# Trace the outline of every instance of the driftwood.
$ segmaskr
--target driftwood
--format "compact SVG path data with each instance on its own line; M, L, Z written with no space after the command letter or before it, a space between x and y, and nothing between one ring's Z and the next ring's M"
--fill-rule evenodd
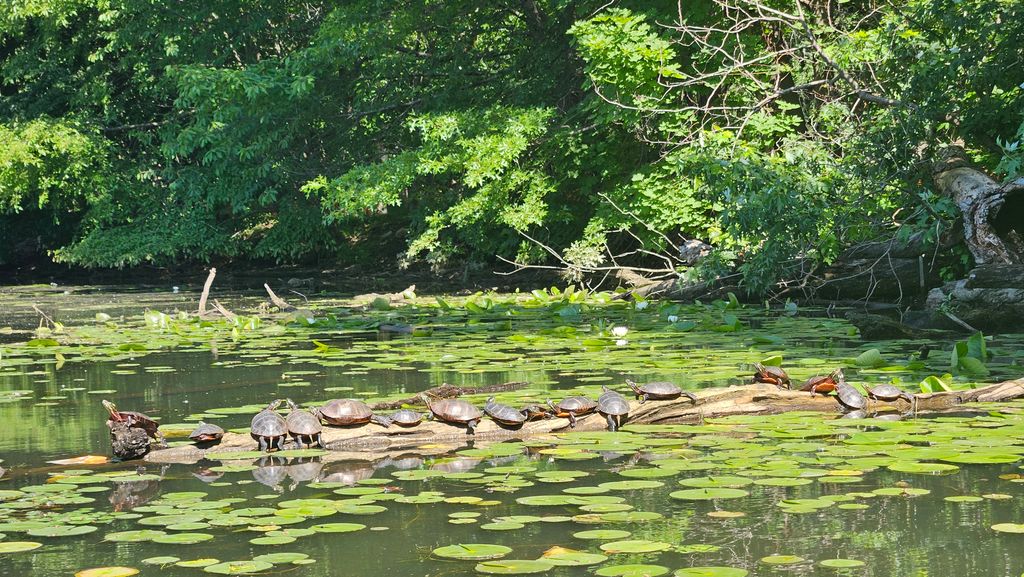
M264 287L273 305L277 307L282 312L288 312L295 311L298 309L291 305L277 295L266 282L264 283Z
M424 422L413 428L392 427L384 428L374 424L346 428L324 427L323 439L330 452L321 459L328 461L396 458L402 455L438 455L468 444L541 436L571 431L568 419L552 418L525 423L520 429L505 428L488 419L482 420L473 437L467 436L465 428L441 422ZM697 391L698 403L696 407L686 398L669 401L632 402L627 424L664 424L699 423L708 418L735 415L764 415L795 411L813 411L825 414L838 414L838 405L835 399L798 391L782 390L771 385L755 384ZM970 390L915 395L917 413L939 412L954 409L964 410L967 403L986 401L1004 401L1024 396L1024 378ZM193 445L154 450L145 457L148 461L166 463L197 462L206 452L253 451L256 445L249 435L227 433L219 445L209 449L201 449ZM606 422L599 414L579 418L575 431L605 430ZM867 411L908 411L912 407L903 399L893 403L868 401Z
M423 394L433 399L449 399L468 394L477 394L507 392L521 389L527 387L528 383L520 381L516 381L493 385L474 387L463 387L447 384L432 388L407 398L392 401L376 403L371 408L376 411L385 410L395 410L404 406L423 405L419 395Z
M989 333L1008 332L1020 332L1022 320L1024 316L1024 285L1000 288L968 288L969 278L945 284L931 291L928 296L927 307L937 315L949 313L975 329Z
M210 313L206 309L206 305L210 292L213 283L216 275L216 268L211 268L204 284L204 288L200 297L198 309L198 315L201 317L205 317Z
M912 339L945 339L950 336L948 332L944 330L929 328L919 328L905 323L888 316L863 312L858 310L847 312L845 316L852 324L858 328L861 338L865 340Z

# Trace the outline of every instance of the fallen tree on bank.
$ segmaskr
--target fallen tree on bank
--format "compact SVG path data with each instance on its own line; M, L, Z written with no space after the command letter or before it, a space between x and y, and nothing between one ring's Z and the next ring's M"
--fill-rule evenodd
M520 429L505 428L486 418L478 425L474 436L466 435L466 428L435 421L426 421L411 429L394 426L386 428L373 424L354 427L325 427L322 435L329 452L321 458L326 461L372 460L410 455L427 456L444 454L472 443L536 437L571 431L568 419L552 418L525 423ZM772 385L754 384L696 391L698 402L695 406L687 397L669 401L631 402L627 424L676 424L699 423L706 419L734 415L766 415L797 411L810 411L837 415L840 407L834 398L777 388ZM915 395L917 414L924 414L964 409L972 403L1006 401L1024 396L1024 377L970 390ZM257 445L248 434L227 433L219 444L209 448L186 445L152 451L146 457L147 461L161 463L194 463L204 458L207 452L224 453L253 451ZM867 412L908 412L911 408L907 401L885 402L868 400ZM606 429L606 419L595 414L579 418L575 431L596 431Z

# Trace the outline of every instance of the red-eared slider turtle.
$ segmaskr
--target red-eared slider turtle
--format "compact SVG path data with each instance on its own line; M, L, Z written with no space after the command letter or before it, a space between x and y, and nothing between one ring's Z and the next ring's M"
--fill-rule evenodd
M288 433L288 429L285 420L276 411L277 407L281 404L281 400L275 400L266 408L252 418L250 432L253 439L258 441L259 450L264 451L273 448L283 451L283 446Z
M297 446L301 447L304 443L308 448L315 444L323 449L324 447L321 436L322 430L322 426L319 419L312 413L299 407L290 399L285 399L291 410L286 419L286 424L288 431L292 436Z
M318 409L314 409L313 413L328 424L338 426L361 425L371 421L386 428L390 425L390 421L382 416L374 415L370 407L360 400L350 399L333 399Z
M527 421L552 418L553 417L548 408L542 405L534 404L530 404L519 411L523 414Z
M432 402L426 395L419 395L429 410L428 418L435 417L443 421L455 424L467 424L467 434L475 435L475 427L483 416L482 412L475 406L465 400L455 399L441 399Z
M694 404L697 404L697 397L691 393L684 391L674 383L663 381L647 383L640 385L633 381L627 379L626 383L633 391L637 398L642 404L649 400L670 400L685 396L689 398Z
M421 413L410 409L401 409L390 415L387 419L392 423L404 427L413 427L421 423L423 416Z
M841 406L846 410L856 411L866 408L866 399L857 389L841 380L836 387L836 397Z
M594 412L597 407L597 403L590 399L584 396L573 396L562 400L556 405L549 400L548 405L552 410L554 415L558 417L568 418L570 422L570 427L575 427L577 420L576 416L582 416Z
M620 427L622 422L627 416L630 409L629 402L620 394L604 386L602 387L603 393L598 398L596 411L605 416L608 423L608 429L615 432Z
M106 400L102 400L103 406L108 410L110 417L107 422L108 428L114 423L124 423L130 428L135 428L143 430L149 437L156 440L164 445L164 438L162 434L158 429L159 425L154 419L142 413L133 411L119 411L114 403Z
M819 393L826 395L834 391L838 383L844 380L842 369L837 369L829 374L824 376L820 375L812 377L805 381L800 390L803 391L809 391L812 395Z
M786 372L780 367L774 366L767 366L760 363L754 363L755 373L753 377L753 382L767 383L772 384L786 389L790 389L790 378Z
M502 425L510 427L520 427L527 419L526 415L512 407L508 405L495 402L494 396L488 398L484 407L484 412L496 422Z
M189 439L196 443L211 443L220 441L225 433L224 429L214 424L205 423L201 421L196 428L189 434Z

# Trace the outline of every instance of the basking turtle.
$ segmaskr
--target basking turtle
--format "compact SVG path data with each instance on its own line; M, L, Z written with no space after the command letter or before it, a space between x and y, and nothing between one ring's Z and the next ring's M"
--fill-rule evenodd
M429 411L427 418L435 417L443 421L455 424L467 424L467 434L471 435L475 434L475 427L483 416L482 412L475 406L465 400L455 399L442 399L432 402L425 394L419 395L426 405Z
M521 427L523 423L527 421L527 416L520 411L508 405L495 402L495 397L491 396L487 400L483 410L489 416L496 422L502 425L510 427Z
M589 414L595 411L597 407L597 403L590 399L584 396L572 396L562 400L556 405L549 400L548 405L553 410L553 414L558 417L568 418L570 422L570 427L574 428L576 424L578 416Z
M767 366L760 363L754 363L755 373L753 377L753 382L767 383L775 385L789 390L791 381L789 376L781 367L773 366Z
M673 383L665 381L652 382L639 385L635 382L627 379L626 384L632 389L635 394L637 399L643 404L648 400L670 400L678 398L681 396L686 396L696 405L698 401L696 396L689 392L684 391L679 387Z
M603 386L602 389L603 393L599 396L596 409L600 414L604 415L608 423L608 429L615 432L620 427L622 422L628 415L630 408L628 401L620 394Z
M224 429L217 425L206 423L201 421L196 428L189 434L189 439L196 443L210 443L219 442L225 433Z
M281 404L281 400L276 400L252 418L250 432L253 439L258 441L259 450L264 451L273 448L283 451L283 445L288 433L288 428L285 420L276 411L277 407Z
M410 409L400 409L386 418L392 423L404 427L413 427L421 423L423 416L421 413Z
M291 410L286 419L286 424L289 434L291 434L296 445L301 447L304 443L308 448L314 445L324 448L324 446L321 435L322 431L322 426L319 419L312 413L299 407L290 399L285 399Z
M831 392L835 391L837 384L844 381L844 376L841 368L836 370L829 374L824 376L820 375L809 378L801 387L799 391L809 391L812 395L819 393L826 395Z
M103 406L108 410L110 417L107 422L108 429L114 423L124 423L130 428L135 428L143 430L148 437L156 440L163 445L166 445L164 437L158 428L159 424L152 418L140 412L130 411L119 411L114 403L106 400L101 400Z
M916 397L902 390L891 384L883 384L876 387L869 387L865 385L865 389L869 398L876 400L888 402L893 402L900 398L904 399L913 406L915 402Z
M330 425L340 426L361 425L370 421L385 427L390 427L390 420L382 416L375 415L367 404L359 400L353 399L334 399L317 409L313 409L313 414Z
M853 411L865 409L867 403L865 398L857 389L841 380L836 387L836 397L841 406L846 410Z
M530 404L519 411L523 414L527 421L552 418L553 416L548 409L548 408L542 405L534 404Z

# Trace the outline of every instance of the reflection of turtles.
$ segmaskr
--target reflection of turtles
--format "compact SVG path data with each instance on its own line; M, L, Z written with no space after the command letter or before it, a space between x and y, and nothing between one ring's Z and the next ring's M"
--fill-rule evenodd
M347 485L353 485L359 481L372 477L374 473L375 469L369 462L363 461L350 461L348 462L337 462L328 464L321 470L319 482L324 483L337 483Z
M203 467L192 472L193 477L205 483L210 483L216 481L224 475L224 472L214 471L207 467Z
M602 388L603 393L599 397L597 403L597 410L600 414L604 415L608 423L608 429L611 431L616 431L628 414L630 409L629 402L619 393L604 386Z
M564 399L556 405L549 400L548 403L552 410L554 415L558 417L568 418L570 422L570 427L574 428L577 421L577 416L582 416L594 412L597 407L597 403L590 399L584 396L572 396Z
M789 389L791 381L789 376L781 367L775 366L767 366L760 363L754 363L755 373L753 377L754 382L766 383L773 384L782 388Z
M109 496L109 501L113 507L114 511L129 511L148 502L161 493L160 479L148 479L132 480L132 476L125 476L123 481L119 477Z
M424 463L424 459L417 456L404 456L406 457L390 458L386 458L375 464L375 468L381 468L392 467L398 470L410 470L420 468Z
M633 391L637 398L642 404L649 400L672 400L684 396L688 397L694 404L697 404L697 398L694 394L684 391L678 386L673 383L665 381L652 382L639 385L635 382L627 379L626 383Z
M352 399L335 399L328 402L318 409L314 409L313 413L328 424L338 426L362 425L369 422L373 422L387 428L391 424L387 418L374 414L368 405L360 400Z
M457 458L443 459L431 465L429 469L440 471L447 473L461 473L470 471L476 467L483 459L464 457L455 457Z
M257 468L252 470L252 476L256 481L273 489L279 492L283 490L281 484L287 476L287 467L284 465L285 461L281 458L269 456L270 457L263 457L259 460Z
M225 433L224 429L214 424L200 422L196 428L189 434L189 439L198 444L219 442Z
M312 413L300 408L290 399L285 399L291 410L286 419L286 424L288 431L292 436L297 446L305 444L308 448L315 444L324 449L324 445L321 437L322 427L319 418Z
M483 410L493 420L499 424L509 427L520 427L528 419L523 413L508 405L495 402L495 397L488 397Z
M452 424L465 424L467 428L467 434L471 435L475 434L475 427L483 416L479 408L464 400L458 399L443 399L432 401L425 395L420 395L430 412L428 418L433 417Z
M282 401L275 400L252 419L250 431L252 438L258 441L260 451L264 451L273 448L282 450L288 431L285 420L275 411Z
M114 403L106 400L101 400L103 406L108 410L110 417L107 422L109 428L112 423L123 423L132 428L136 428L144 431L146 435L162 444L165 444L163 434L158 430L159 424L154 419L140 412L132 411L119 411Z
M310 482L319 479L322 470L324 465L319 459L313 459L307 460L297 459L287 466L287 475L293 480L289 490L293 490L303 483Z

